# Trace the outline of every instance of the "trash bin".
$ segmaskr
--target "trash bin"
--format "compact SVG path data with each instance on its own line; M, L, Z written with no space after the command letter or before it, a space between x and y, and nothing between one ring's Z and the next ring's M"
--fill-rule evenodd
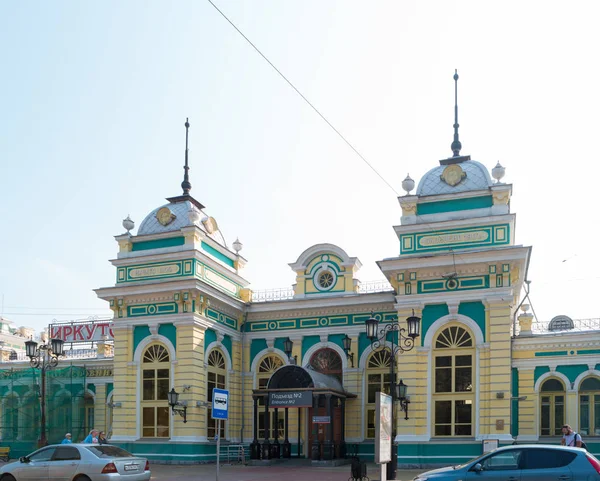
M351 466L351 477L356 480L360 480L367 476L367 470L366 463L360 461L359 457L355 457L352 461Z

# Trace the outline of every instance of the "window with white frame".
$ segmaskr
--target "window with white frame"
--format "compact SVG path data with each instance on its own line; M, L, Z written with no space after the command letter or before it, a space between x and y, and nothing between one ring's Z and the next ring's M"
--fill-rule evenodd
M170 415L167 396L170 384L170 357L166 348L159 344L153 344L147 348L142 357L142 397L141 402L142 424L142 436L148 438L164 438L169 436Z
M433 346L433 366L434 370L433 401L434 436L442 437L449 436L473 436L474 396L474 360L475 354L472 336L466 329L458 325L453 325L442 330L437 337Z
M214 439L217 432L217 420L212 418L212 404L213 388L226 389L226 366L225 359L221 351L217 349L213 349L209 354L208 358L207 381L209 407L207 410L207 437L210 439ZM225 421L220 421L220 438L225 439Z
M581 384L579 390L579 410L580 416L579 429L579 433L583 435L594 436L600 436L600 379L596 377L587 377Z
M565 422L565 387L559 379L553 378L545 380L541 387L540 405L540 434L543 436L557 436L562 435L562 427Z
M377 393L380 392L390 395L390 369L391 355L389 349L383 349L372 353L368 359L366 369L366 386L367 390L366 411L366 438L375 439L375 426L376 422L375 415Z

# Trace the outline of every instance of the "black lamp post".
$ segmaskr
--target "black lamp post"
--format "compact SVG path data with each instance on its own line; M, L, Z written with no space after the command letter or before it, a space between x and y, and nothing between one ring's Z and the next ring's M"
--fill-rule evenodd
M406 395L407 386L401 381L396 385L395 369L396 359L397 355L413 349L415 340L420 335L420 318L414 315L413 309L413 315L407 318L407 329L401 328L395 319L379 330L379 321L372 316L365 322L366 330L366 336L370 340L373 351L380 349L388 349L386 346L387 335L392 332L398 332L398 343L396 344L390 341L390 392L392 399L392 403L399 400L401 408L405 413L405 419L408 419L408 405L409 401ZM387 464L387 478L391 480L396 479L397 467L397 445L395 444L396 430L394 410L393 408L391 413L392 429L391 461Z
M25 342L26 354L30 359L30 363L31 367L40 369L41 375L41 386L40 393L41 411L39 448L48 445L46 434L46 371L57 366L60 357L64 355L63 346L64 348L64 341L60 339L51 339L49 344L37 345L39 344L31 339Z
M179 398L179 392L178 394L173 387L170 392L167 393L168 398L168 402L172 409L172 413L177 413L183 418L183 422L186 423L187 421L187 405L180 405L178 398Z
M354 365L353 367L353 361L354 353L350 353L351 345L351 338L346 334L344 338L342 338L343 345L343 349L345 353L347 358L351 360L351 365L353 369Z

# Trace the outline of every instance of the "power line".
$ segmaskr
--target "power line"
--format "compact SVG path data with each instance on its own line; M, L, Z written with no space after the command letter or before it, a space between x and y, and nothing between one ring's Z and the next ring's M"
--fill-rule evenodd
M256 51L294 90L323 120L361 159L365 162L394 193L398 196L399 194L394 188L367 160L333 125L295 86L246 36L211 0L207 0L230 24Z

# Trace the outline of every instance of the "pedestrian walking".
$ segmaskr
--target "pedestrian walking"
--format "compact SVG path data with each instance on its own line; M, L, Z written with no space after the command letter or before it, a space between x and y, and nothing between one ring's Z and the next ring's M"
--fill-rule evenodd
M61 444L71 444L72 442L72 437L71 433L67 433L66 432L65 437L62 441Z
M562 426L562 430L563 436L561 441L561 445L565 446L578 447L582 447L582 439L580 435L572 430L571 426L567 424Z
M92 429L88 435L83 441L84 444L97 444L98 442L98 430L94 429Z

